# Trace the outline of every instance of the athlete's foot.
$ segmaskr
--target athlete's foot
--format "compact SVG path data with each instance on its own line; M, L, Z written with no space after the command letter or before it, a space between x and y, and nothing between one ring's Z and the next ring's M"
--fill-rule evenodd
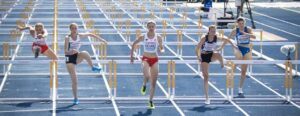
M92 69L92 71L96 72L100 72L101 70L101 68L97 66L93 66Z
M79 103L78 97L77 99L76 97L73 101L74 106L75 105L78 105Z
M242 88L239 88L238 93L238 95L243 95L243 91Z
M224 68L224 64L221 64L221 68L223 69Z
M149 109L155 109L155 105L154 105L153 101L150 100L148 104L149 105Z
M37 58L38 58L40 51L39 47L38 49L37 47L34 51L34 57Z
M140 91L142 95L145 95L146 91L146 86L144 85L142 86Z
M206 99L204 103L207 105L211 104L210 103L210 99Z

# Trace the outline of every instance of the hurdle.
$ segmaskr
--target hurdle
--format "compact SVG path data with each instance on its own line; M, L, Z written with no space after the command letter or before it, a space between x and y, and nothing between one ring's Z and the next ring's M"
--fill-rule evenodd
M21 36L22 35L21 32L16 29L14 29L10 31L10 39L13 39L11 40L15 42L18 43L18 40ZM15 49L17 45L10 45L12 49L10 49L11 55L14 49Z
M17 26L25 27L26 26L24 20L17 20L16 22Z
M187 27L187 14L185 12L181 15L183 15L182 18L182 29L186 29Z
M117 94L117 62L113 60L112 60L108 62L109 68L109 81L108 79L109 83L110 90L109 94L109 98L115 98Z
M174 98L175 94L175 83L176 85L175 80L176 74L175 76L176 69L175 65L176 67L175 61L171 60L172 61L168 61L167 68L168 74L167 72L167 76L168 92L168 98Z
M107 57L107 45L105 43L101 43L103 44L97 45L98 47L98 51L100 61L101 60L105 60Z
M159 3L159 17L162 18L163 18L163 3Z
M3 51L3 60L9 60L10 59L9 56L9 44L7 43L3 43L3 47L2 45ZM8 65L3 65L3 73L6 72L6 69Z
M218 30L219 35L222 39L223 41L224 35L224 30L220 29L222 30ZM224 56L224 49L222 49L221 52L222 56ZM199 41L200 41L200 40L199 39Z
M3 49L3 60L9 60L9 51L10 47L8 46L11 46L7 43L3 43L2 47Z
M24 13L24 12L20 14L20 17L24 19L25 20L27 20L29 18L29 14L28 13Z
M33 9L32 8L27 6L24 8L24 12L29 12Z
M288 60L287 62L286 60L285 67L285 73L284 84L286 95L285 93L287 101L290 102L292 99L292 95L293 81L292 66L291 62Z
M155 14L153 10L151 10L150 13L150 17L149 18L153 20L155 19Z
M90 19L88 21L87 19L85 23L87 28L89 29L93 29L94 28L94 24L95 24L94 20Z
M282 64L286 63L287 64L285 80L284 84L288 93L286 98L289 100L293 99L292 98L292 93L289 91L292 91L292 65L290 64L300 64L300 60L292 60L288 61L284 60L269 61L263 60L228 60L223 63L226 63L229 68L231 68L226 71L226 90L228 90L227 98L232 100L233 90L233 84L234 86L233 79L234 75L235 75L232 69L237 64ZM162 64L167 64L168 66L167 79L168 77L168 88L169 92L168 92L170 96L175 96L175 89L176 85L175 81L176 71L175 73L176 68L175 65L178 64L186 64L184 63L193 64L199 64L199 61L195 60L187 60L183 61L179 60L160 60L159 63ZM108 69L108 74L110 78L109 82L110 84L111 90L113 94L109 95L112 97L116 96L117 76L118 75L116 70L117 66L117 62L119 64L128 64L128 60L102 60L98 61L92 61L95 62L100 63L107 64L109 65ZM30 60L25 60L11 61L1 60L0 64L48 64L50 60L42 60L38 61ZM50 71L58 70L57 69L57 64L54 68L53 61L52 61L51 65L53 70ZM59 60L54 62L54 64L57 63L64 63L64 61L63 60ZM52 73L53 77L58 74L56 73ZM220 63L214 62L210 63L213 64L218 64ZM141 61L136 61L136 63L141 63Z
M233 99L234 93L233 95L234 81L234 70L233 70L235 66L233 62L231 61L229 61L226 63L227 67L231 68L228 70L226 70L226 91L227 99L229 100Z
M119 26L117 26L120 32L122 29L123 23L124 22L120 21L116 24ZM122 19L123 15L124 14L117 14L117 18L120 19Z
M139 43L138 45L134 46L136 51L135 51L138 55L139 57L141 55L141 51ZM141 35L142 37L142 33L141 30L136 30L136 41ZM130 45L132 45L131 43Z
M167 29L167 21L166 20L162 20L162 28L163 26L162 34L161 35L164 42L167 42L167 38L166 40L167 34L165 30Z
M143 13L141 15L141 20L143 27L145 24L145 14ZM142 13L143 12L146 12L146 10L145 6L141 6Z
M169 23L172 25L174 25L174 14L172 10L170 10L169 15L169 19L170 19Z
M126 41L130 42L131 40L131 34L130 30L131 24L131 20L126 20L125 25L126 30L125 35L125 37Z
M96 35L100 35L100 31L94 28L92 30L91 28L91 33ZM91 42L97 42L95 38L90 39L93 41Z
M203 28L203 23L201 18L199 18L198 23L198 28L201 29Z
M182 34L183 36L183 34L181 30L177 30L177 41L179 44L177 46L177 54L180 56L182 56L182 50L183 52L182 47L182 43L181 45L183 38Z

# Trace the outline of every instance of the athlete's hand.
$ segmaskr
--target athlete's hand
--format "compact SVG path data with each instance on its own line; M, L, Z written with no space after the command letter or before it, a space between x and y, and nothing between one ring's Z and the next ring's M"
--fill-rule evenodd
M43 38L43 34L38 34L37 37L39 39Z
M215 50L217 51L221 51L223 49L220 47Z
M16 29L21 30L21 26L17 25Z
M238 46L235 44L233 44L233 48L238 50Z
M108 43L107 41L103 41L103 42L106 46Z
M75 49L72 49L71 51L72 55L77 53L79 52Z
M248 33L243 31L240 32L244 35L248 35Z
M130 63L133 64L134 62L134 57L130 57Z

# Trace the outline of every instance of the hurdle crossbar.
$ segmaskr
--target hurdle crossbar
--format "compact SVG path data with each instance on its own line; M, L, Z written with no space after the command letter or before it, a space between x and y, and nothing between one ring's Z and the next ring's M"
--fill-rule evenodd
M300 44L299 42L263 42L255 41L251 43L255 46L259 46L263 45L268 46L274 46L289 45L293 45ZM165 42L162 44L167 45L194 45L194 46L198 44L197 42ZM0 42L0 45L2 45L6 43L10 45L28 45L26 46L32 45L32 42ZM127 44L131 45L134 43L132 42L108 42L107 45L129 45ZM102 42L81 42L81 45L101 45L104 43ZM56 44L60 45L64 45L64 42L57 42ZM56 43L50 43L47 45L53 45ZM139 43L138 45L143 45L143 43ZM227 44L227 46L231 46L232 45Z
M286 63L287 60L276 60L272 61L262 60L226 60L228 61L224 61L224 63L231 61L235 64L258 64L256 65L263 64L282 64ZM15 61L0 60L0 64L11 64L9 63L16 64L47 64L51 62L53 60L13 60ZM179 60L172 60L177 64L187 64L185 63L194 64L200 64L198 60L183 60L185 61ZM113 60L118 64L130 64L130 61L128 60ZM110 60L101 60L99 61L93 60L94 63L99 63L108 64ZM300 60L290 60L290 63L293 64L300 64ZM159 63L162 64L167 64L169 60L159 60ZM65 61L63 60L57 60L58 63L65 63ZM134 64L141 63L143 63L140 61L134 61ZM219 64L219 62L213 62L210 64Z

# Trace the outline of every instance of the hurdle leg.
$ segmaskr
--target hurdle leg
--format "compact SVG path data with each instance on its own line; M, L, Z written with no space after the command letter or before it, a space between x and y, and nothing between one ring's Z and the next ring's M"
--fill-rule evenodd
M173 76L172 81L172 88L173 94L172 92L173 99L175 96L175 90L176 84L175 86L176 82L175 84L176 76L175 74L176 70L176 66L175 68L176 64L175 66L175 61L171 61L172 67L172 78Z
M113 61L113 67L114 75L113 73L114 79L114 98L116 98L117 94L117 66L116 61Z
M109 94L109 98L112 98L112 61L110 61L108 62L109 68L109 77L108 82L109 80L108 84L109 82L109 90L110 90Z
M230 99L230 88L226 88L226 91L227 99Z
M232 61L228 61L226 64L227 66L231 68L232 69L228 69L226 72L226 81L227 95L227 99L230 100L233 98L233 91L234 85L233 87L234 83L234 70L233 72L234 65Z
M289 100L290 102L292 98L292 94L293 82L293 75L292 71L293 69L291 61L289 64L289 71L290 69L289 74L289 81L288 79L289 87Z
M295 59L293 60L298 60L298 54L299 44L298 42L295 46ZM295 64L295 76L299 76L297 72L298 72L298 64Z
M171 96L171 61L168 61L167 68L168 74L168 78L167 76L168 80L167 78L168 90L168 98L172 97Z
M3 57L2 55L3 59L4 60L9 60L9 51L8 53L9 49L9 44L7 43L3 43L3 47L2 45L3 49ZM4 64L3 67L3 74L5 74L6 70L6 69L8 65Z
M292 93L292 78L293 80L292 75L292 65L290 61L286 61L285 66L285 76L284 83L285 91L286 101L290 102Z

